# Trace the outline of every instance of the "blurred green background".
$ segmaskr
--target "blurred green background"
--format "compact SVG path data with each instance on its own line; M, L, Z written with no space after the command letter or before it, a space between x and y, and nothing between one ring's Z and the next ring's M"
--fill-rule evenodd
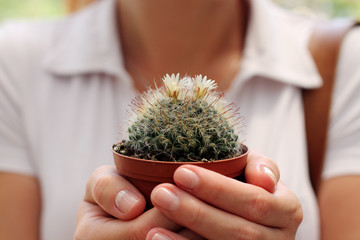
M273 1L290 9L307 14L323 17L346 16L351 16L360 19L360 0L273 0ZM65 6L65 0L0 0L0 21L10 18L27 18L48 17L52 17L62 15L66 13Z
M0 0L0 21L9 18L26 18L45 17L49 17L61 15L65 13L65 0Z

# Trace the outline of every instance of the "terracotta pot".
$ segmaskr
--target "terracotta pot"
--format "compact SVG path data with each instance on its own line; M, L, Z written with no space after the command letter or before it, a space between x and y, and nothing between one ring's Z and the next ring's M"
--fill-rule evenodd
M234 178L242 174L244 168L247 162L248 148L243 144L244 153L240 156L234 158L209 162L169 162L157 161L134 158L120 154L112 150L115 164L119 174L127 178L145 197L148 204L147 208L151 207L150 194L155 186L161 183L174 183L173 178L173 174L178 167L182 165L189 164L199 166L219 173L229 177Z

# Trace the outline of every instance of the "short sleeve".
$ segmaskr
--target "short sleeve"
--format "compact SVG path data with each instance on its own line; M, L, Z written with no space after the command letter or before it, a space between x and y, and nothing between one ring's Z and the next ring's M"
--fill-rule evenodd
M25 75L19 65L17 45L19 44L21 37L16 35L16 27L11 24L0 25L0 172L10 172L29 175L35 175L35 169L30 157L26 136L22 106L22 91L20 75Z
M341 50L337 72L337 77L335 86L331 111L329 134L325 165L323 175L324 178L328 178L346 175L360 175L360 43L360 26L350 32L345 39Z

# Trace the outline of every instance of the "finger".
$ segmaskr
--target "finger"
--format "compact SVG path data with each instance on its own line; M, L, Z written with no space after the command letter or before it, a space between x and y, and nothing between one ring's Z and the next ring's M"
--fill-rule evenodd
M286 187L279 183L276 194L272 194L261 188L250 184L241 182L224 176L220 174L198 167L190 165L185 165L176 170L174 176L175 183L180 187L198 198L218 208L256 223L272 227L284 227L288 225L292 217L302 208L295 195L289 191Z
M98 205L105 211L112 216L122 220L130 220L140 215L144 210L146 205L146 201L136 188L125 179L117 174L115 167L109 166L105 166L97 169L90 178L87 184L85 197L84 200Z
M147 235L146 240L187 240L191 239L192 240L203 240L206 239L191 231L188 229L183 229L179 231L176 233L170 231L166 229L160 228L155 228L151 230L150 230L148 234Z
M246 182L260 187L272 193L275 191L276 185L280 177L280 173L277 165L269 158L255 151L250 151L248 155L248 161L247 165L245 169L245 176Z
M151 230L150 230L146 237L146 240L187 240L190 238L188 238L167 230L165 229L159 228L155 228Z
M135 240L141 240L145 239L148 232L153 228L159 228L168 229L171 231L178 231L181 227L163 215L159 210L154 208L149 210L134 220L126 221L108 217L108 214L104 212L100 206L89 202L83 201L79 208L77 216L77 226L74 239L87 239L85 240L110 239Z
M275 239L284 239L280 230L276 228L270 228L249 221L245 219L209 205L201 201L197 198L171 184L161 184L154 189L151 196L152 201L155 207L172 220L208 239L262 239L266 240Z
M186 239L197 240L204 240L206 239L193 231L187 228L182 228L182 229L176 232L178 234L182 236L188 238Z

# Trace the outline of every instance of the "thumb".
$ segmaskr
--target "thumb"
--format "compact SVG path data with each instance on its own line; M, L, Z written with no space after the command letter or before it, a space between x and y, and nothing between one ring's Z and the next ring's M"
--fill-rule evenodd
M248 161L247 165L245 169L245 178L246 182L260 187L266 190L271 193L275 191L277 183L280 177L280 173L277 165L269 158L255 151L250 151L248 155Z

